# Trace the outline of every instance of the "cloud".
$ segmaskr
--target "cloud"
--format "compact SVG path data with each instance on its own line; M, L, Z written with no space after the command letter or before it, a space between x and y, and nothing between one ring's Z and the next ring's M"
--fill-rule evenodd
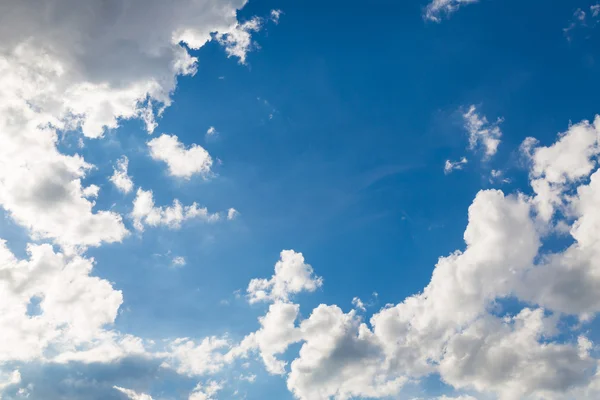
M565 249L553 252L542 246L552 231L547 228L556 221L540 218L537 199L540 193L507 195L498 190L481 190L469 208L469 220L464 236L466 248L439 259L429 283L423 290L395 305L387 305L366 322L353 310L345 314L337 305L319 305L304 320L300 320L300 305L289 302L292 291L274 289L278 281L288 281L280 271L303 277L299 282L314 281L312 268L308 269L303 258L296 260L296 268L285 269L285 256L272 279L254 279L248 289L250 302L265 300L273 302L265 316L259 319L260 327L227 354L240 358L255 350L259 354L269 373L287 375L287 387L298 398L304 400L350 399L356 397L381 398L398 395L404 384L437 373L444 382L455 388L496 395L501 400L555 398L595 398L600 384L596 360L592 355L593 343L581 332L575 340L569 339L577 330L564 337L565 315L576 315L584 324L600 312L599 281L594 273L600 241L600 213L596 210L600 199L600 171L593 172L596 166L599 117L594 125L586 121L573 125L552 146L542 147L528 139L524 147L531 162L530 174L532 187L539 178L559 187L557 192L563 212L557 217L569 227L573 243ZM508 298L528 304L515 315L499 315L496 301ZM301 345L290 365L277 357L288 351L293 343ZM298 284L298 290L313 291L316 285ZM287 255L296 257L298 253L291 251Z
M246 64L246 54L250 51L256 48L256 44L252 41L252 32L256 32L261 29L263 22L262 18L255 17L243 23L237 23L225 33L218 33L216 36L217 41L224 47L228 57L237 57L240 64Z
M198 384L194 389L187 400L214 400L215 398L214 396L223 388L222 384L215 381L209 381L206 385Z
M219 133L214 126L210 126L207 131L206 133L206 137L215 137Z
M462 115L465 122L465 128L469 133L469 148L473 150L480 146L483 148L486 158L489 158L496 154L498 147L501 142L500 139L502 135L499 125L502 121L502 119L498 119L496 123L490 124L485 116L479 114L476 107L472 105L467 112Z
M170 343L168 352L164 354L168 357L163 366L172 368L180 374L191 376L203 375L219 371L228 361L225 356L226 351L232 346L228 339L214 336L202 339L199 344L188 338L183 338L177 339Z
M467 157L463 157L458 161L454 161L446 160L444 168L444 173L447 175L451 173L456 170L462 170L464 167L468 162L469 161L465 158Z
M177 136L164 134L148 142L148 146L150 150L150 154L153 159L165 162L168 166L170 175L186 179L190 179L195 174L199 174L205 178L209 175L213 161L208 152L200 146L195 144L186 149L184 145L178 140Z
M3 333L3 339L0 345L0 362L25 361L43 358L46 350L52 347L54 351L66 352L75 346L95 340L104 334L104 327L113 323L123 299L121 292L114 289L108 281L92 276L93 261L82 257L55 252L49 244L27 246L28 259L19 260L8 249L5 242L0 241L0 282L2 289L2 303L0 307L0 329ZM31 316L28 312L28 305L33 297L39 298L39 314Z
M590 30L596 27L596 26L600 20L600 3L595 5L591 5L588 12L581 8L577 8L573 14L572 19L567 28L562 29L568 41L571 41L573 38L573 33L578 30Z
M424 14L424 19L440 23L444 16L449 17L453 13L457 11L461 7L470 4L477 3L479 0L434 0L426 6Z
M233 208L229 208L227 212L227 218L228 220L232 220L236 219L239 215L240 214L237 210Z
M366 309L365 305L360 298L356 297L354 297L352 301L352 305L358 310L362 311L366 311Z
M186 261L184 257L178 256L177 256L173 258L171 264L174 267L182 267L186 265Z
M305 291L312 292L321 286L323 281L321 277L314 276L312 267L304 262L303 255L292 250L283 250L280 255L280 259L275 266L275 274L269 279L253 279L249 284L247 290L249 302L253 303L261 301L287 301L290 295Z
M110 179L110 180L115 186L118 190L124 193L128 193L132 190L134 185L132 180L128 173L128 165L129 161L126 156L123 156L117 160L116 167L113 167L114 172Z
M49 239L67 248L80 248L121 241L127 234L119 215L108 211L96 211L82 180L93 166L78 155L64 155L57 150L57 131L79 130L88 138L101 138L107 129L116 129L122 120L135 118L143 120L149 133L156 127L156 119L171 102L171 94L175 89L178 76L195 74L197 61L186 49L197 49L213 39L213 32L227 46L230 55L245 61L251 34L260 27L255 24L238 24L235 11L245 4L246 0L179 0L172 2L131 0L127 4L113 1L85 2L74 0L48 0L41 9L33 0L3 2L0 6L0 15L11 17L3 18L0 30L0 117L0 194L0 204L16 222L29 230L34 239ZM183 175L190 173L184 166Z
M138 393L132 390L124 388L117 386L113 386L114 389L126 395L129 399L134 400L152 400L154 399L150 396L146 394L142 393Z
M139 231L143 231L146 225L154 227L159 226L166 226L172 229L177 229L181 227L182 222L193 219L199 219L206 222L214 222L220 220L220 215L217 213L212 214L208 212L207 208L199 207L197 203L187 206L182 206L179 200L175 199L172 206L166 207L155 207L153 197L152 191L146 191L139 187L133 203L133 209L129 216L132 218L135 229Z
M281 16L283 14L282 10L277 9L273 9L272 11L271 9L270 17L271 21L272 21L276 24L278 24Z

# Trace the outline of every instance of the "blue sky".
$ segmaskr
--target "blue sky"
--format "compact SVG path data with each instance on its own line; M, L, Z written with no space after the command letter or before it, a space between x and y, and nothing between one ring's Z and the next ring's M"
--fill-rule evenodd
M7 28L0 30L0 82L7 91L0 99L0 187L2 262L3 329L18 325L0 344L0 394L6 399L266 399L337 400L377 398L437 400L597 399L598 279L600 189L594 184L600 123L593 124L597 109L600 7L591 1L519 2L515 0L324 2L184 0L172 5L135 1L98 3L51 0L46 10L36 10L32 1L0 6ZM168 222L163 212L176 200L184 207L196 203L220 219L196 216ZM136 224L136 202L149 190L164 219L154 223L148 209ZM127 193L110 179L123 156L133 185ZM152 144L164 135L175 135L179 151ZM213 163L204 169L197 164L201 147ZM32 300L40 303L39 315L22 314ZM157 126L149 131L144 112L153 114ZM205 340L224 342L206 351L200 346ZM267 360L272 357L287 363L280 371ZM97 195L84 193L90 185L97 185ZM532 373L537 367L546 371L542 378Z

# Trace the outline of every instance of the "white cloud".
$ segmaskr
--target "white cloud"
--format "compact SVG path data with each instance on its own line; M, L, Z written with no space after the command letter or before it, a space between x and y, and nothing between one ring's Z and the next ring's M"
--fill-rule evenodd
M153 400L153 398L149 395L142 393L138 393L132 390L117 386L113 386L114 389L124 394L131 400Z
M292 250L283 250L280 255L280 259L275 266L275 274L269 279L254 279L249 283L247 291L250 304L261 301L287 301L290 295L305 291L312 292L321 286L323 281L322 278L314 275L312 267L304 262L303 255Z
M444 16L449 17L452 13L456 12L459 8L465 5L476 3L479 1L477 0L434 0L428 4L425 10L424 14L424 18L436 22L440 22Z
M6 248L6 244L3 240L0 244L0 292L2 299L0 306L0 328L3 338L0 344L0 362L20 360L26 361L42 358L46 349L51 347L56 351L68 351L74 346L92 341L103 334L105 326L113 323L123 299L120 291L114 289L109 282L91 275L94 261L80 256L55 253L50 245L29 245L27 249L29 259L19 260ZM32 298L40 299L38 315L28 315L27 308Z
M113 167L114 172L110 179L110 180L115 186L118 190L124 193L130 193L134 186L133 182L131 178L128 174L128 165L129 161L126 156L122 156L122 157L118 159L116 167Z
M214 126L210 126L207 131L206 134L207 137L213 137L215 136L219 133Z
M440 368L442 378L456 388L468 388L486 392L491 391L497 393L500 399L523 399L535 394L540 398L552 398L553 393L564 393L572 386L576 386L589 380L587 373L595 368L596 361L591 358L587 351L581 352L577 346L552 343L541 344L540 340L551 337L555 327L552 321L548 321L541 309L534 310L524 309L516 317L501 319L489 316L479 320L449 341Z
M521 147L522 151L531 161L530 175L531 185L536 195L533 200L539 215L545 221L550 221L557 208L563 208L563 194L570 184L575 183L589 176L596 165L596 157L600 152L598 141L600 136L600 117L597 117L592 125L586 121L570 126L567 132L560 135L558 140L549 147L538 147L536 139L526 138Z
M227 218L228 220L232 220L238 217L239 213L236 209L232 208L229 208L227 212Z
M218 33L216 36L217 41L224 47L228 57L238 57L240 64L246 64L246 54L257 46L252 40L252 32L257 32L262 28L263 20L257 17L255 17L243 23L236 23L224 33Z
M214 222L220 219L219 213L210 214L205 207L199 207L197 203L187 206L182 206L179 200L175 199L172 206L166 207L155 207L153 197L152 191L146 191L139 187L133 203L133 209L130 215L133 220L135 229L139 231L143 231L145 225L154 226L166 226L172 229L177 229L181 227L182 222L193 219L199 219L206 222Z
M198 383L190 395L188 400L215 400L216 398L214 397L223 387L221 383L211 380L205 385Z
M21 381L21 375L19 370L14 370L8 374L4 374L0 375L0 393L5 389L10 386L19 384Z
M178 256L177 256L173 258L171 264L174 267L182 267L186 265L186 261L184 257Z
M352 301L352 305L358 310L362 311L366 311L366 309L365 305L360 298L356 297L354 297Z
M444 172L446 175L451 173L456 170L462 170L464 167L468 162L469 161L465 158L467 157L463 157L458 161L454 161L446 160L444 168Z
M165 162L168 166L170 175L189 179L195 174L199 174L205 178L210 174L213 161L208 152L201 146L194 144L187 149L179 140L177 136L164 134L148 142L148 146L150 150L150 154L153 159Z
M16 222L30 230L34 238L49 239L66 247L97 246L104 242L119 242L127 233L119 215L113 212L93 210L94 203L86 199L82 182L91 166L81 156L61 154L57 149L57 130L80 129L85 137L96 138L103 136L105 130L117 128L121 120L135 118L143 120L150 132L157 126L155 119L170 103L178 76L195 74L196 61L180 43L197 50L210 40L214 31L221 39L231 32L231 39L225 41L231 56L239 56L244 62L251 43L250 33L258 29L258 25L239 25L236 19L236 11L245 4L246 0L178 0L173 2L132 0L127 3L68 0L48 0L42 8L33 0L0 3L0 15L4 16L0 30L0 142L0 204Z
M278 24L281 16L283 14L282 10L276 9L272 9L270 15L270 19L276 24Z
M295 322L298 315L299 309L298 305L289 303L279 302L270 305L268 312L264 317L259 318L261 328L245 337L243 341L228 354L229 359L245 356L249 351L258 350L267 371L272 374L284 375L287 362L277 359L276 355L283 354L290 344L300 341L302 337L299 329L295 326Z
M473 150L480 146L484 148L485 157L489 158L496 154L498 147L501 142L500 138L502 135L499 125L502 121L502 119L498 119L496 123L490 124L485 116L480 115L477 111L476 107L473 104L463 116L465 123L465 128L469 133L469 148Z
M175 369L178 373L191 376L203 375L218 372L228 361L225 356L226 350L230 349L231 345L228 339L211 336L203 339L199 344L188 338L182 338L174 340L169 346L169 351L165 355L167 359L163 366Z

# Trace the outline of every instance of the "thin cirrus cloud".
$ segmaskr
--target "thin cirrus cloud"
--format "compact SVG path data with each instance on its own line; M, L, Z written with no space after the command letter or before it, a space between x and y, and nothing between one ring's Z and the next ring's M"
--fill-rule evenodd
M477 3L480 0L432 0L426 7L423 16L426 20L429 20L435 22L441 22L444 17L450 17L450 15L457 11L462 7L471 4Z

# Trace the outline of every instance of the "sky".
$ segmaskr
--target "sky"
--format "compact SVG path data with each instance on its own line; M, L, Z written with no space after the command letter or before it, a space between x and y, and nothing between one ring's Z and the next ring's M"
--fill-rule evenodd
M373 1L193 0L46 0L0 1L0 372L0 399L65 400L386 399L403 400L590 400L600 398L600 208L600 117L594 94L600 90L600 5L596 1L438 0Z

